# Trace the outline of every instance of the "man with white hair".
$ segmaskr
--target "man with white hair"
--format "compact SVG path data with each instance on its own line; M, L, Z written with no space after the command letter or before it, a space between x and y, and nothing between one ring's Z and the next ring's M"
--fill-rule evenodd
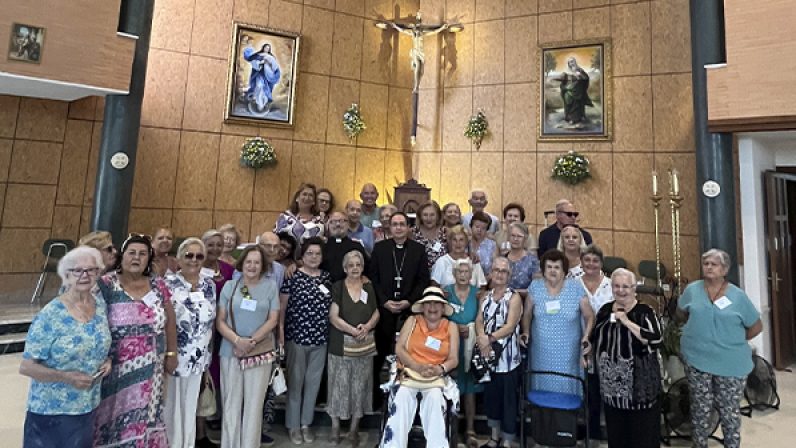
M496 216L486 212L485 208L488 203L487 194L483 189L472 189L471 196L468 202L471 207L471 211L462 217L462 224L469 229L471 220L474 213L480 211L488 214L491 219L491 224L487 230L489 234L493 234L499 230L499 220Z
M549 250L557 247L560 237L561 230L566 226L577 225L576 223L579 213L571 201L566 199L562 199L557 202L555 207L556 217L556 221L551 225L541 231L539 235L538 246L538 256L540 257ZM586 245L592 244L592 237L589 232L581 227L579 227Z

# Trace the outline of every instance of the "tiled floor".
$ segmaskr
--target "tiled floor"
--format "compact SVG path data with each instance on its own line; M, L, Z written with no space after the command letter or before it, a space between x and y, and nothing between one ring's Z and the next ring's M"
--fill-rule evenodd
M796 374L789 372L777 372L778 389L782 400L781 410L775 412L755 413L752 418L743 418L742 427L742 447L788 448L793 447L796 439ZM18 368L21 356L18 354L0 356L0 415L4 416L0 420L0 448L21 447L25 407L28 384L28 379L18 374ZM275 429L272 434L276 440L275 447L293 447L287 437L286 431L281 427ZM374 430L363 435L361 447L376 447L378 435ZM327 446L326 437L329 428L318 428L316 441L308 446L321 447ZM690 446L684 442L674 442L673 446ZM717 442L711 442L711 447L720 446ZM351 445L344 443L339 446L345 448Z

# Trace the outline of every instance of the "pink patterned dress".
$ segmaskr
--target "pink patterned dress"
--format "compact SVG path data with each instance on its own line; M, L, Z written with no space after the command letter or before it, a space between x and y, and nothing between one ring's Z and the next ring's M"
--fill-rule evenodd
M167 448L168 444L163 416L164 390L164 368L163 357L166 345L165 327L166 317L164 306L170 299L170 293L162 278L150 278L151 290L140 300L133 300L122 288L115 273L110 273L100 279L99 285L107 304L107 312L112 341L109 355L112 359L112 372L102 382L102 400L96 411L94 447Z

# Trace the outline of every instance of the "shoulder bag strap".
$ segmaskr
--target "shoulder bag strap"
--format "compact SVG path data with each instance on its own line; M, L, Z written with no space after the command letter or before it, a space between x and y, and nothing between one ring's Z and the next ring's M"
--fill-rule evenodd
M233 331L237 334L237 332L234 315L233 308L233 304L235 292L236 292L239 285L241 279L239 277L236 282L231 295L229 299L228 306L228 312Z

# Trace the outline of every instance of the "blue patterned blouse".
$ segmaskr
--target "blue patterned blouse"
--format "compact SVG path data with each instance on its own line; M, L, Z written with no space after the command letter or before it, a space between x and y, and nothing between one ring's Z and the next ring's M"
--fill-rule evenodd
M66 307L58 298L52 300L38 313L32 322L27 335L23 358L36 361L49 368L61 371L79 371L92 376L108 357L111 341L105 302L99 295L95 295L96 311L92 320L83 324L71 316ZM91 412L100 404L100 380L96 381L90 388L84 390L78 389L69 384L60 382L40 382L32 379L29 393L27 410L33 413L47 415L79 415Z

